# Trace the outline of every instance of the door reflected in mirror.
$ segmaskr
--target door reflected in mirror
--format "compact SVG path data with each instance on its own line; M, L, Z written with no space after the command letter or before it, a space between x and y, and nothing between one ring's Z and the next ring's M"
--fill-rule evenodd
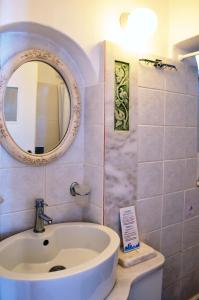
M37 154L47 153L56 148L66 134L70 122L71 104L69 92L64 80L56 70L48 64L40 61L32 61L23 64L13 73L7 84L4 101L4 115L7 128L12 138L18 146L26 152Z

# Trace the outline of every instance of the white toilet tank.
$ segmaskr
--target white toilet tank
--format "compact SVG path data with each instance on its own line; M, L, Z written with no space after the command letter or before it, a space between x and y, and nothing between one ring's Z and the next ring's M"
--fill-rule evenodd
M163 269L162 267L159 268L154 270L144 275L138 279L133 282L130 291L128 298L128 300L161 300L162 287L162 283Z
M163 255L149 246L142 242L139 249L126 253L120 250L119 253L119 263L117 273L117 278L115 286L110 294L105 300L161 300L162 289L163 267L165 259Z

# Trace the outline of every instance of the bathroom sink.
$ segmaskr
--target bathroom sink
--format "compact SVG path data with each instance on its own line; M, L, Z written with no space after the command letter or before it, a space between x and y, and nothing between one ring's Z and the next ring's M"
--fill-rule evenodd
M46 226L45 232L41 233L34 233L32 229L15 235L0 242L0 299L4 300L103 300L110 292L115 282L119 241L119 237L114 231L107 227L100 225L89 223L63 223Z

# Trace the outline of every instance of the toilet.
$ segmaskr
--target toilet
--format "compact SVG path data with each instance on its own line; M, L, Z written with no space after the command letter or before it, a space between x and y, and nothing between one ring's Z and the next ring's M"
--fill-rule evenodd
M133 283L130 290L129 295L127 299L130 300L161 300L162 290L162 283L163 269L164 268L160 267L148 273Z
M163 267L165 259L163 255L149 246L142 242L139 249L128 253L123 253L120 249L119 254L119 263L117 273L117 278L116 283L114 288L107 299L108 300L161 300L162 290Z

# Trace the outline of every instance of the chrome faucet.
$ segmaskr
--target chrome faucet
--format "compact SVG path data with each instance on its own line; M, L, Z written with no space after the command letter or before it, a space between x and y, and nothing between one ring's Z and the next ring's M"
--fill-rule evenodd
M45 231L44 225L44 221L49 224L53 223L52 222L52 218L51 218L44 213L44 206L47 206L43 199L36 199L35 204L36 212L35 219L34 232L39 233L41 233Z

